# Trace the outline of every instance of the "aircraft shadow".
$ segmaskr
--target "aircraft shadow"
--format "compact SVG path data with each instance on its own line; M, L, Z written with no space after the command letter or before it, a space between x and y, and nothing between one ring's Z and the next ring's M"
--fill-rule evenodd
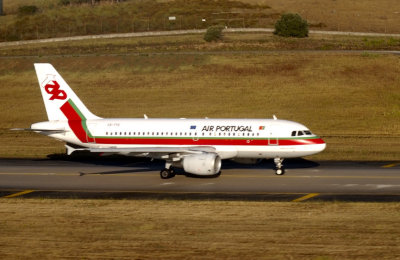
M86 153L77 153L69 156L65 154L54 154L48 155L48 159L41 159L44 160L52 160L69 161L102 166L117 166L131 169L95 172L80 172L81 176L87 175L102 174L106 175L130 173L138 173L158 171L164 168L164 161L160 160L152 160L148 158L129 157L118 155L106 156L102 157L94 154ZM243 164L235 162L231 160L223 160L222 165L222 172L226 169L263 169L268 170L275 169L275 165L272 159L266 159L254 164ZM287 169L301 169L318 167L320 164L316 162L301 158L296 158L292 159L284 159L284 167ZM220 175L208 176L200 176L184 172L183 169L175 169L176 175L184 175L193 178L215 178Z
M238 163L234 161L229 160L225 160L224 159L222 168L225 169L275 169L275 165L273 161L273 159L264 159L260 162L255 164L244 164ZM301 158L292 158L290 159L285 159L283 162L284 168L289 169L295 169L314 168L319 166L320 164L316 162Z

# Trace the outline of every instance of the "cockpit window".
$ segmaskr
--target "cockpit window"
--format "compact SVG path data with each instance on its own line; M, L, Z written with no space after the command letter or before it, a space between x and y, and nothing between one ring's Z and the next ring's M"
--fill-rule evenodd
M302 130L304 131L292 131L291 136L298 136L309 135L313 135L311 131L307 130Z

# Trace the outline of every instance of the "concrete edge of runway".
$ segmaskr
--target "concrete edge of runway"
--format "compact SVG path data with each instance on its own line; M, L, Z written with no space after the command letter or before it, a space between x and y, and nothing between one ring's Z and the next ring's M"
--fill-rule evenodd
M40 190L0 190L0 199L22 198L27 199L39 198L44 199L107 199L114 200L118 199L135 200L189 200L230 201L254 201L277 202L302 202L306 201L319 202L400 202L400 194L350 194L342 193L272 193L222 192L161 192L157 191L153 192L139 191L125 192L111 191L62 191Z

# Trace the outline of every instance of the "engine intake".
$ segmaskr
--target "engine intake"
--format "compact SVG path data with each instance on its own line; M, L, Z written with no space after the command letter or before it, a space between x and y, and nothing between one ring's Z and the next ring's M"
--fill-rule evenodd
M221 168L221 159L217 154L211 153L203 153L205 154L191 155L187 156L183 158L183 163L182 161L183 168L186 172L197 175L213 175L218 174Z

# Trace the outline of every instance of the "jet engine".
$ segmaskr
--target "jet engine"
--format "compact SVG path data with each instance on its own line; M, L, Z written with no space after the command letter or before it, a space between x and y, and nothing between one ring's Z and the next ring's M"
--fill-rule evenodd
M221 168L221 159L217 154L211 153L205 153L203 154L191 155L184 157L182 162L183 168L186 172L198 175L214 175L219 173Z

